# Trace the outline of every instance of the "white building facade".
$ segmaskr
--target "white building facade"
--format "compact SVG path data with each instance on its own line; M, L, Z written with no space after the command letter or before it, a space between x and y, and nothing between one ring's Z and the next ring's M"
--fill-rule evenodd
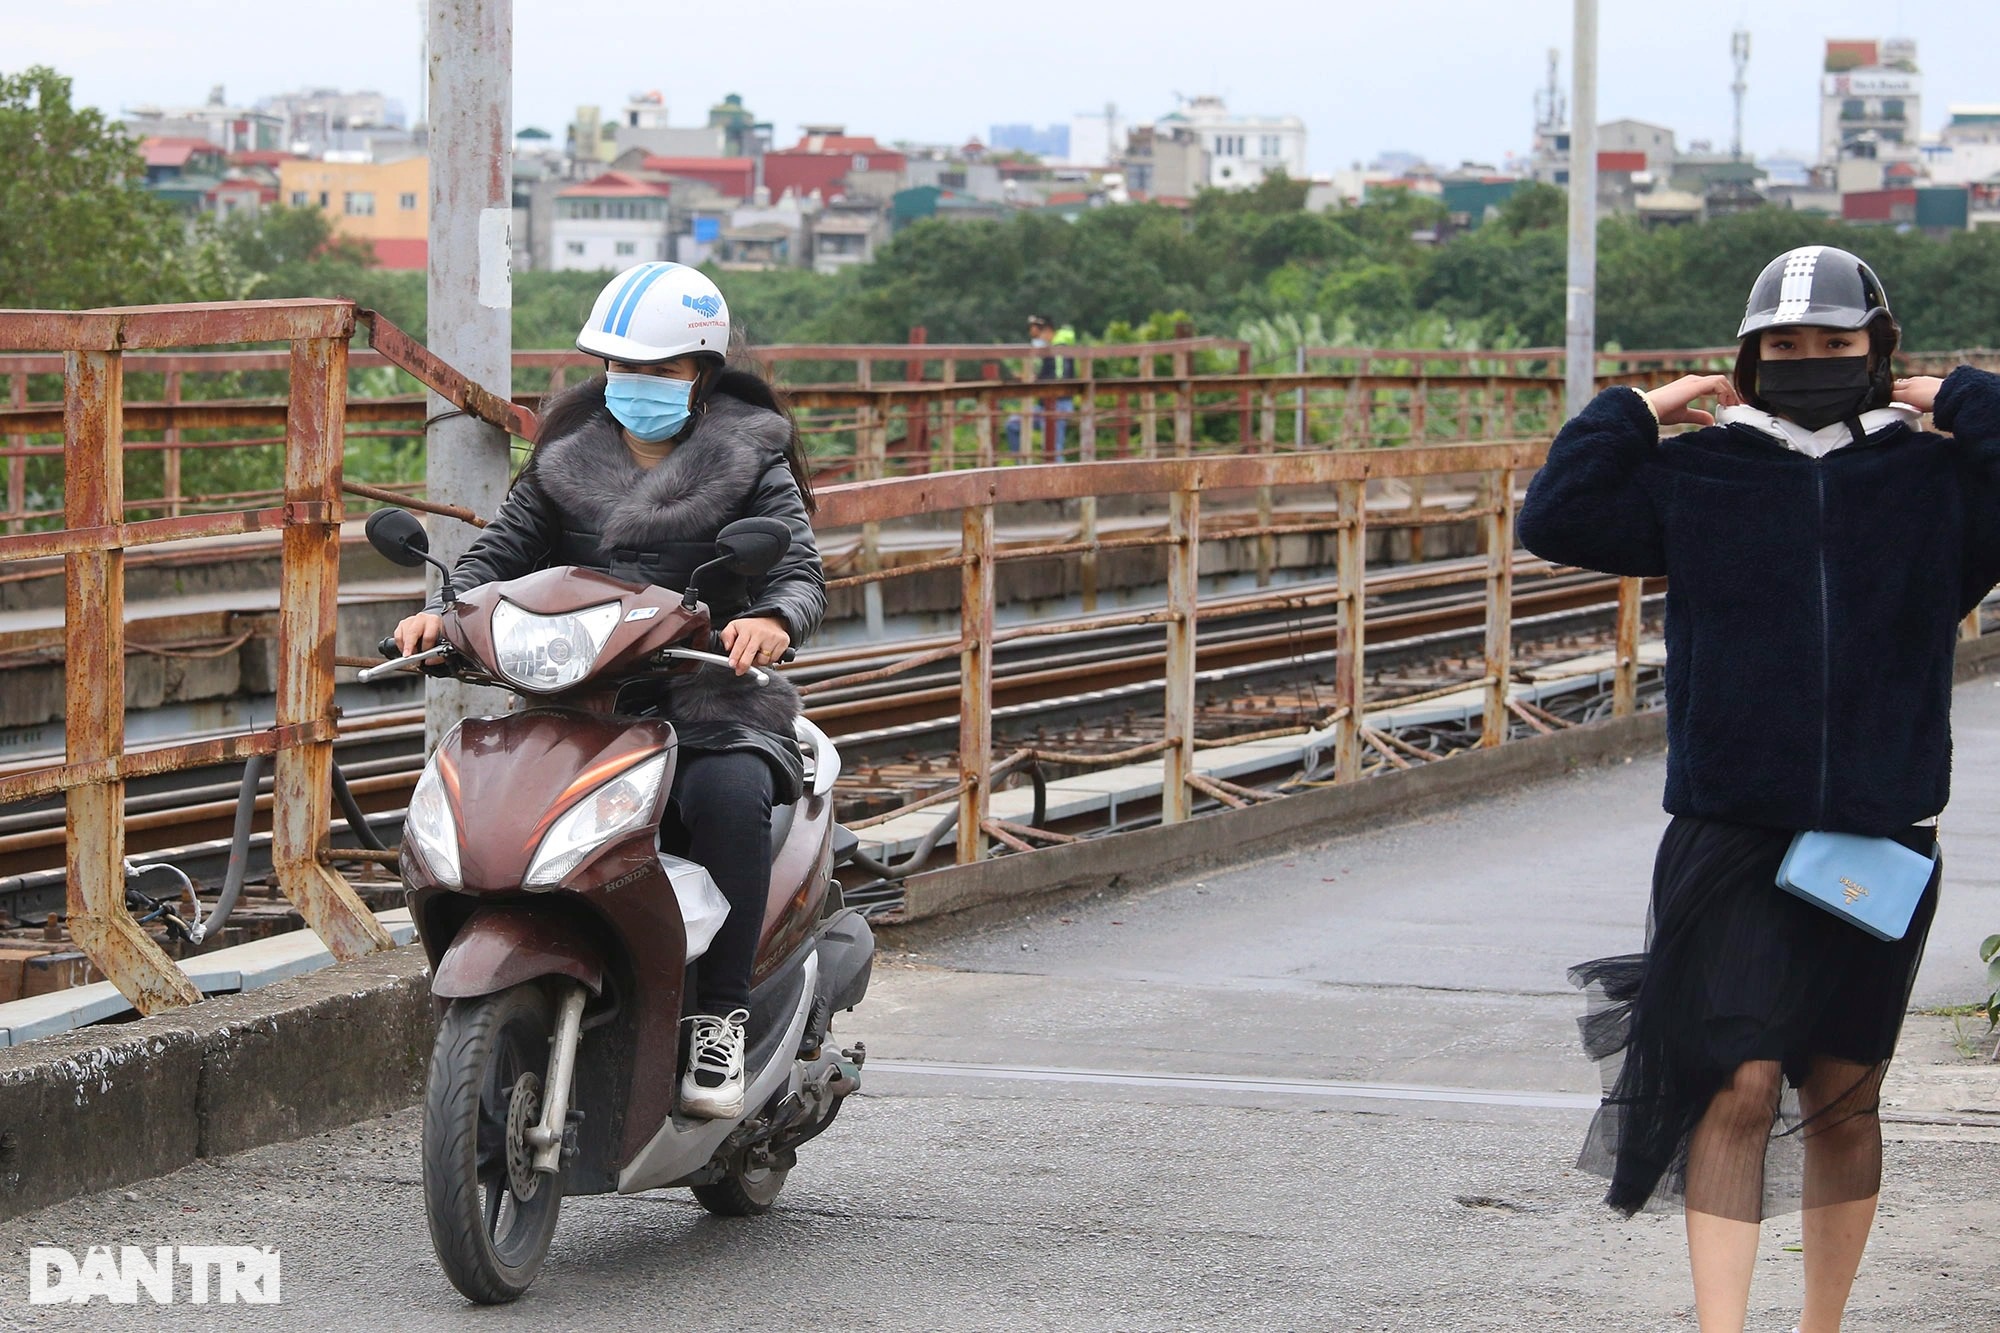
M1260 116L1231 113L1220 96L1199 96L1159 122L1162 132L1179 127L1192 132L1208 154L1208 186L1225 190L1252 189L1270 175L1281 170L1293 180L1308 179L1305 125L1297 116Z
M668 200L665 188L627 178L618 173L608 173L595 180L568 187L557 194L550 232L549 267L554 270L620 270L639 263L670 258Z
M1833 165L1844 159L1895 161L1916 159L1920 137L1922 77L1917 68L1915 43L1907 39L1889 39L1877 43L1828 41L1828 66L1860 62L1841 69L1827 68L1821 80L1820 164Z

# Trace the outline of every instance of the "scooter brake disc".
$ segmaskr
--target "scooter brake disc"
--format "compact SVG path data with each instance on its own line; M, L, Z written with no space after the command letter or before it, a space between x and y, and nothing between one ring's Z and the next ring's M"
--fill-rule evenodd
M516 1198L524 1203L532 1199L542 1184L542 1175L533 1169L534 1149L528 1139L528 1131L541 1122L540 1077L532 1071L522 1073L511 1090L506 1129L506 1159L509 1188Z

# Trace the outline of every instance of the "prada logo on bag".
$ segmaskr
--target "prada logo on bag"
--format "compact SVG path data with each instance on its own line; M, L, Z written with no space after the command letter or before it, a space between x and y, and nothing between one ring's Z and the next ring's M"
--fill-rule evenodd
M1841 877L1839 881L1844 888L1844 898L1846 903L1851 906L1859 899L1869 895L1869 889L1847 877Z

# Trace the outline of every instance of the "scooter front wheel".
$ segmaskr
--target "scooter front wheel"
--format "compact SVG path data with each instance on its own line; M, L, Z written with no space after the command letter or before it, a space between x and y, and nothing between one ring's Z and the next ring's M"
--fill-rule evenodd
M532 1284L543 1262L559 1216L562 1175L534 1173L526 1131L539 1122L554 1021L549 997L539 982L529 982L493 995L452 1001L440 1025L429 1066L422 1137L422 1174L429 1229L440 1264L453 1286L474 1303L497 1304L516 1300Z

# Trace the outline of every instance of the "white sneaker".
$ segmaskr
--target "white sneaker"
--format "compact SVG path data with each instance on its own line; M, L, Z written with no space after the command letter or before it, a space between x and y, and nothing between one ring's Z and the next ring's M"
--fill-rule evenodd
M688 1070L681 1084L680 1108L686 1116L711 1119L731 1119L742 1115L745 1093L744 1065L745 1031L749 1011L740 1008L721 1019L711 1015L696 1015L687 1020L693 1024Z

